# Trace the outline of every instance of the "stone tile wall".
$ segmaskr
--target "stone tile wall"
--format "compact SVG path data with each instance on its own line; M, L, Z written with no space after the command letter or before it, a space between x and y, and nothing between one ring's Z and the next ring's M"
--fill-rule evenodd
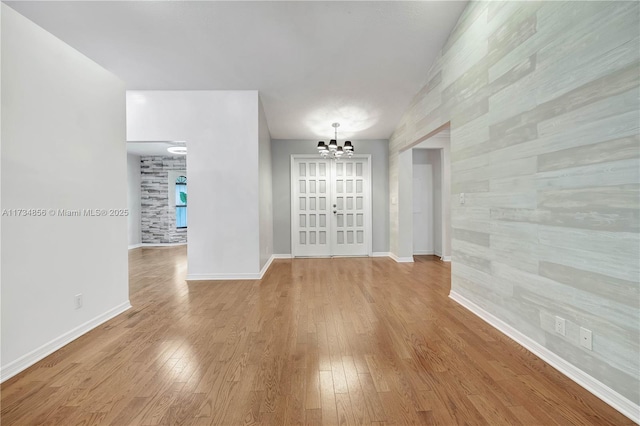
M169 190L168 171L179 171L186 170L186 157L156 156L141 156L141 221L142 243L187 243L187 229L176 229L175 207L169 205Z

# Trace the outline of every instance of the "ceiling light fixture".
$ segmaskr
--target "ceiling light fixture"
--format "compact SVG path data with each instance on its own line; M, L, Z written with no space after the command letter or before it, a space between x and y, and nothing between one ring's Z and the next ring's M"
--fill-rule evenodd
M182 146L175 146L167 148L167 151L172 154L182 155L186 155L187 153L187 148Z
M318 142L317 148L320 154L323 158L340 159L344 155L351 157L354 153L354 149L351 141L345 141L344 147L338 146L337 141L337 128L341 125L337 122L332 124L332 127L334 127L334 139L331 139L328 146L322 141Z

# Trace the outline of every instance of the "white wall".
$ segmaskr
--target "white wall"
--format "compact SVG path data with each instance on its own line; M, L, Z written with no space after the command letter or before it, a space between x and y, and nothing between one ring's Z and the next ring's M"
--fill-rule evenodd
M127 154L127 169L128 207L129 211L128 222L128 243L129 247L136 246L141 243L141 186L140 159L139 155Z
M413 150L413 253L418 255L425 254L434 254L435 237L434 232L434 177L433 166L430 162L429 150Z
M3 381L102 322L128 308L127 217L63 217L50 215L48 209L127 209L127 175L125 140L125 85L105 70L2 3L1 47L2 61L2 145L1 149L2 201L3 209L46 209L46 217L2 217L1 374ZM75 294L83 293L84 306L75 310Z
M266 265L273 253L273 217L272 172L271 149L271 138L266 118L261 102L259 105L259 210L259 218L260 236L259 240L260 260L260 267L261 269Z
M433 228L434 250L434 254L443 257L442 246L443 225L442 220L443 209L442 198L442 165L444 153L443 149L429 149L428 151L427 149L428 161L432 166L433 178Z
M397 194L397 200L399 216L398 223L398 236L397 247L392 247L392 252L396 257L397 260L405 262L413 262L413 175L412 170L413 164L412 153L411 149L398 154L398 160L399 164L398 171L398 178L400 185Z
M168 140L187 141L187 169L189 176L188 279L250 279L259 277L260 262L259 177L259 100L257 91L129 91L127 95L127 139L141 141Z
M434 254L442 257L442 237L443 233L442 218L443 213L442 196L442 158L444 154L443 149L417 149L413 150L413 204L414 208L413 221L413 236L414 254Z

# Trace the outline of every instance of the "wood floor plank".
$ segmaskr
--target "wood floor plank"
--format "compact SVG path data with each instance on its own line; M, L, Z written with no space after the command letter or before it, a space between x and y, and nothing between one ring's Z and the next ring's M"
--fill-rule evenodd
M304 394L304 388L305 370L298 368L296 368L290 378L291 382L290 388L291 390L289 395L287 395L286 408L285 424L292 425L303 424L305 417Z
M359 425L418 424L629 425L630 421L504 335L449 299L450 265L430 256L418 256L414 264L399 264L387 258L311 259L275 260L263 280L245 281L185 282L186 247L138 248L129 252L131 309L95 329L0 385L1 420L3 425L137 425L148 424L205 425L355 424Z
M369 367L370 374L374 384L377 392L388 392L391 390L386 378L386 373L383 365L381 359L382 357L374 355L366 355L365 357L367 364Z
M380 398L370 374L366 373L358 375L359 381L363 390L364 397L368 415L372 422L377 421L385 421L386 417Z
M320 409L321 407L320 383L319 366L319 357L317 345L310 342L307 348L305 375L305 410ZM315 341L315 333L310 333L309 341Z
M332 425L338 424L336 401L336 395L334 391L333 380L331 371L320 371L320 384L321 394L322 416L322 420L323 424Z
M314 426L318 425L322 425L322 410L320 409L309 409L305 410L305 425Z
M352 406L351 401L347 393L339 393L335 395L336 399L337 417L339 425L357 425Z
M355 423L359 425L369 424L370 420L366 404L364 393L361 386L356 366L352 356L343 356L342 358L349 395Z

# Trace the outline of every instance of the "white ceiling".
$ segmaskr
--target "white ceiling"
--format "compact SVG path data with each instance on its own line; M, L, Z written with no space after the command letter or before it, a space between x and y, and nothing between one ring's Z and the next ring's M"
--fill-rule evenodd
M300 2L268 1L249 2L169 1L43 1L11 2L7 4L115 74L125 81L128 89L147 90L221 90L258 89L273 139L305 139L328 138L334 133L330 123L337 121L341 123L339 138L364 139L388 138L416 92L424 85L427 72L465 6L465 1L412 1Z

